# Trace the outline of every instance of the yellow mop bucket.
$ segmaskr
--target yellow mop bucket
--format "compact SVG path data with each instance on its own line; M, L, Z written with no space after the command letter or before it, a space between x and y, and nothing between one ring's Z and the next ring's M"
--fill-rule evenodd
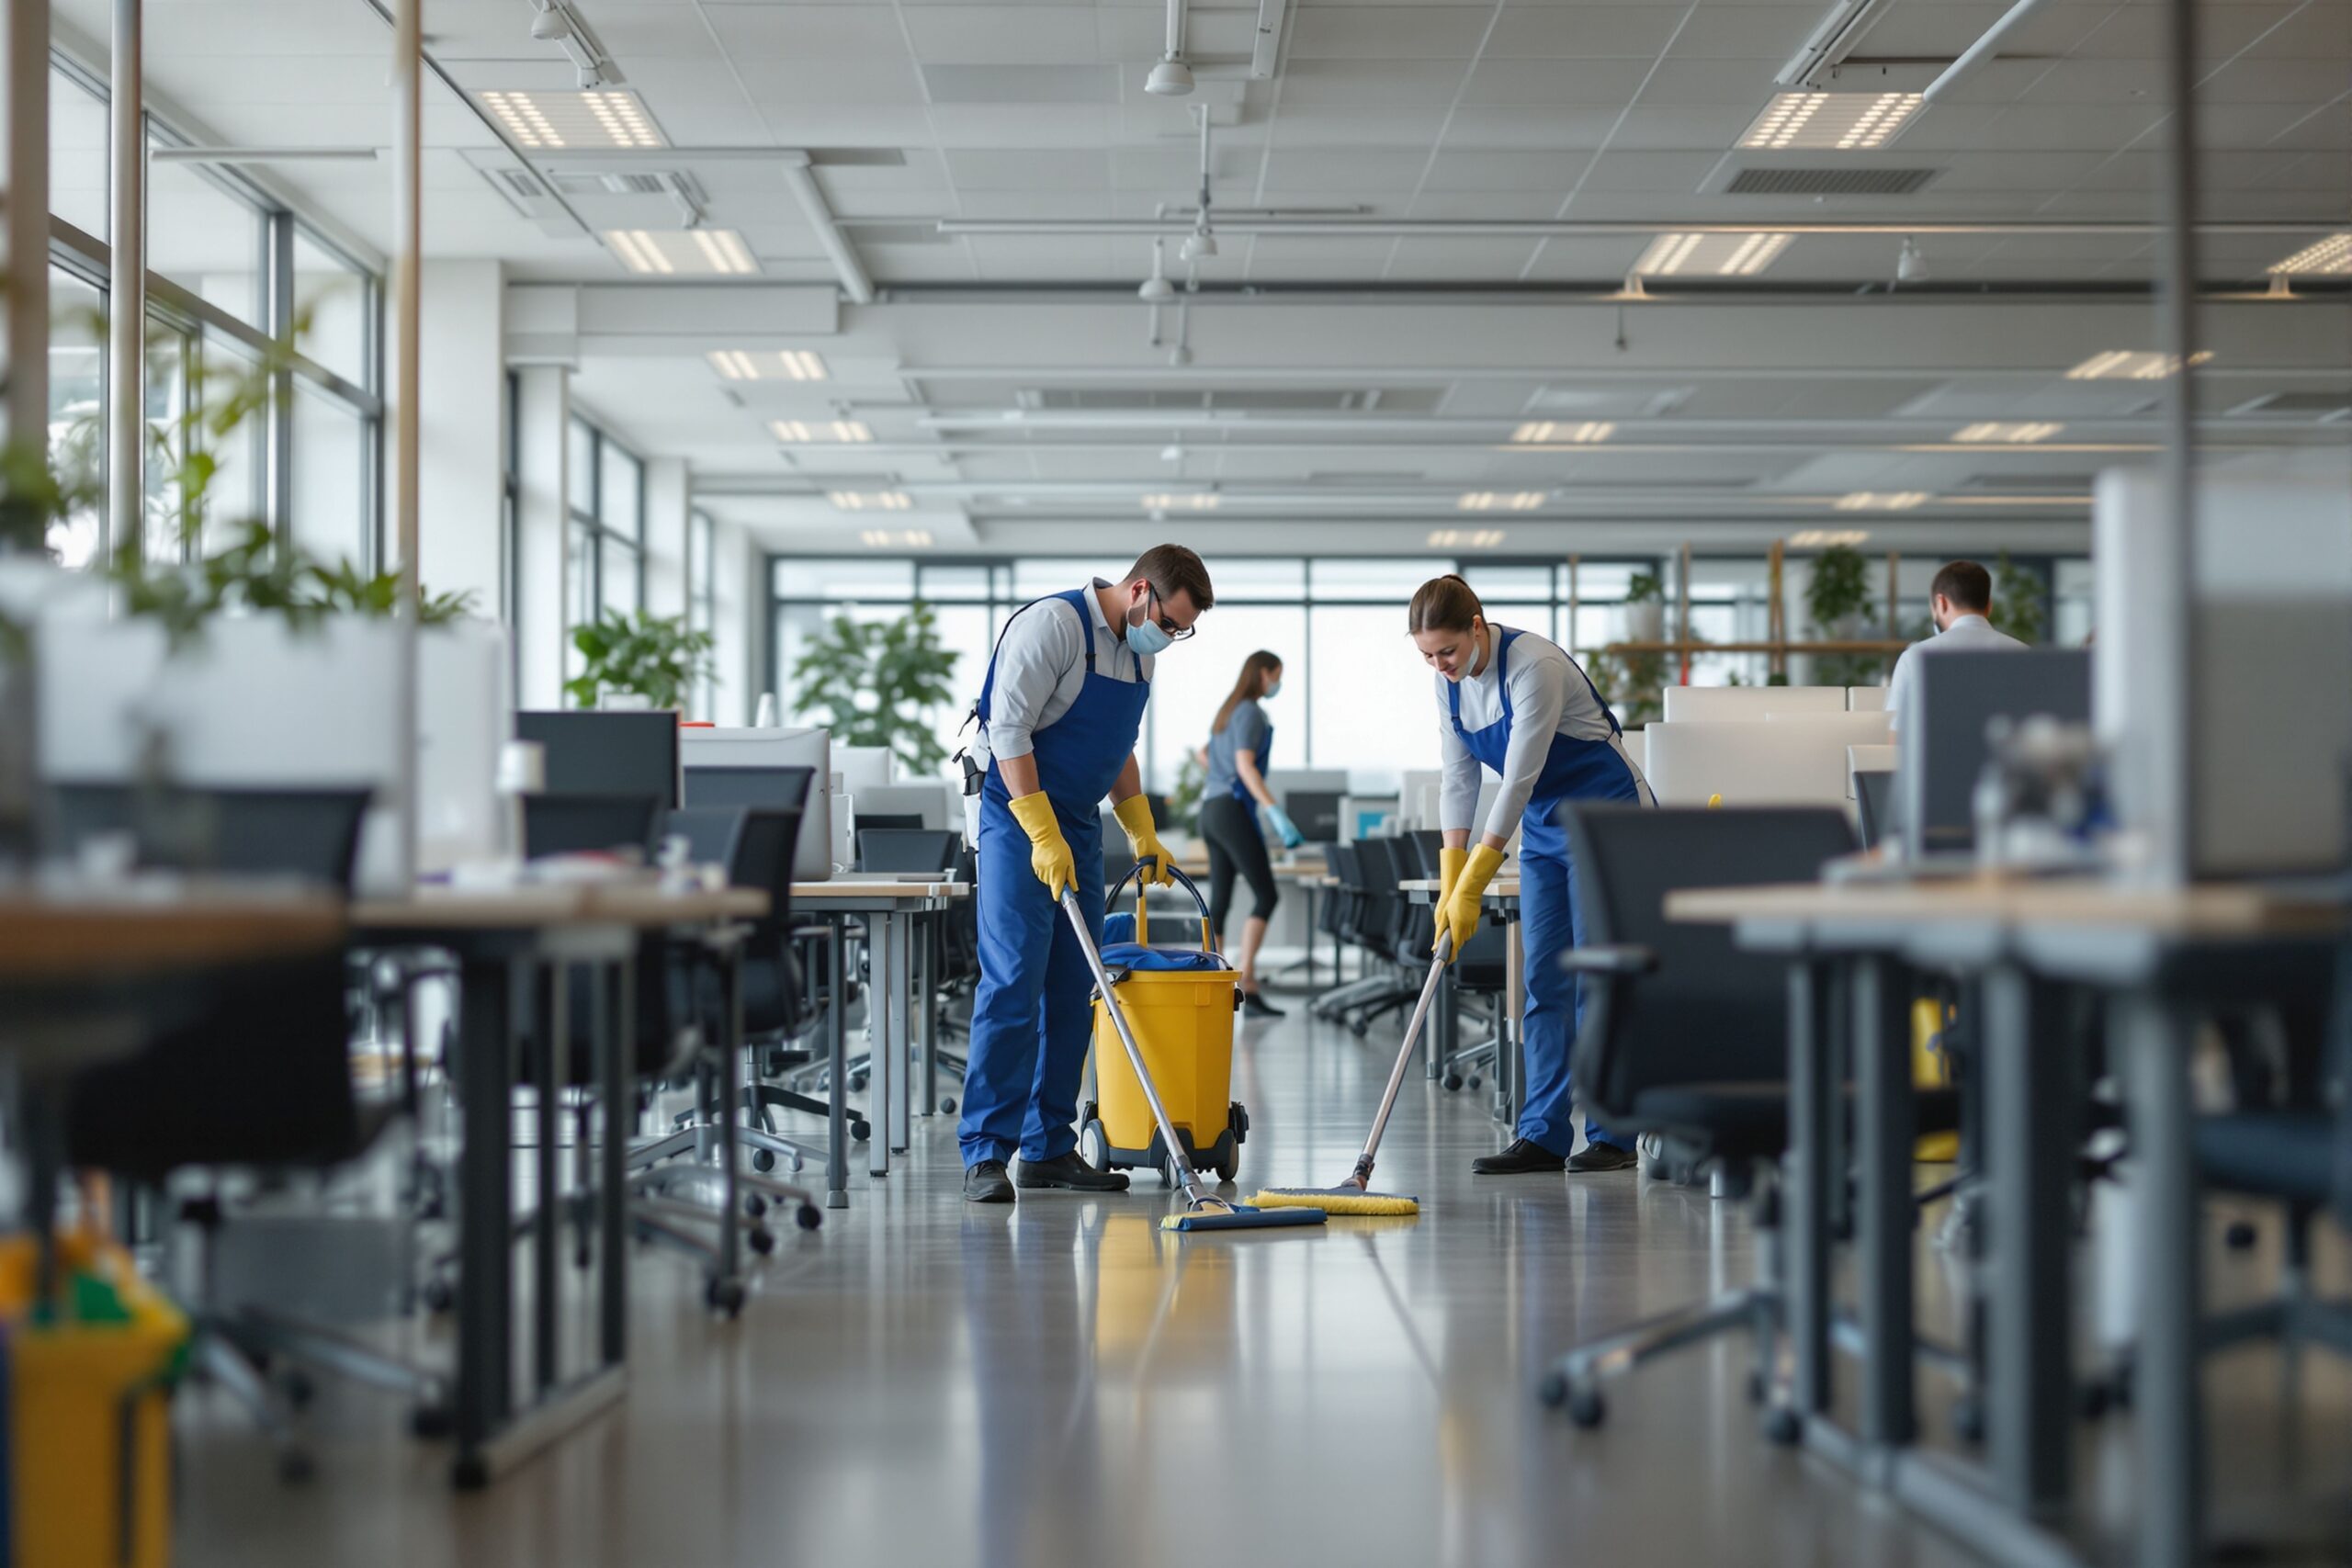
M1199 949L1160 950L1150 948L1143 886L1138 881L1132 942L1106 942L1101 956L1190 1163L1229 1181L1235 1178L1248 1125L1247 1111L1229 1098L1234 1017L1240 1004L1238 976L1216 952L1205 901L1191 879L1175 870L1172 876L1192 895L1199 910ZM1099 995L1094 1003L1092 1066L1097 1096L1081 1112L1081 1153L1096 1168L1150 1168L1159 1170L1164 1186L1175 1182L1149 1104ZM1144 869L1139 862L1108 892L1105 909Z
M5 1381L6 1503L0 1512L9 1529L17 1568L160 1568L168 1562L172 1513L168 1400L189 1337L187 1321L160 1293L138 1277L126 1254L85 1237L61 1237L57 1263L66 1289L60 1311L32 1314L36 1263L30 1237L0 1240L0 1381Z

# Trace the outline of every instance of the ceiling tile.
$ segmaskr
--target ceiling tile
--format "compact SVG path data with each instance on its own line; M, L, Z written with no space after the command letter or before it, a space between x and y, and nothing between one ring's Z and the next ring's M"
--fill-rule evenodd
M841 105L854 107L922 104L924 96L913 63L902 55L896 59L802 59L769 61L744 73L745 85L758 107L788 109L803 105Z
M1285 111L1318 107L1325 105L1414 107L1424 106L1443 107L1453 102L1464 74L1460 62L1296 61L1285 67L1282 102Z
M1618 123L1622 111L1614 108L1562 107L1503 108L1464 107L1454 112L1447 125L1444 145L1448 152L1484 148L1583 150L1599 149Z
M945 154L950 179L958 190L1109 190L1111 182L1109 155L1104 149L953 149Z
M1295 191L1323 190L1337 193L1409 193L1419 180L1428 160L1424 152L1402 151L1277 151L1269 161L1266 180L1267 188Z
M1299 10L1286 51L1286 60L1467 60L1476 54L1493 13L1483 8L1401 5L1373 8L1315 8Z
M1581 157L1555 152L1483 150L1473 152L1445 152L1439 154L1428 175L1427 189L1457 191L1535 191L1551 193L1555 204L1574 183L1586 160Z
M1583 189L1597 192L1625 191L1693 193L1722 159L1720 154L1706 152L1602 152L1589 175L1585 178Z
M1449 121L1442 106L1394 110L1326 108L1317 107L1312 110L1278 114L1268 130L1271 145L1279 148L1322 147L1352 147L1373 144L1426 146L1435 141Z
M1490 58L1654 59L1673 35L1680 9L1668 6L1505 6L1487 52Z
M1473 71L1462 101L1466 105L1483 107L1521 105L1547 107L1620 107L1630 101L1646 68L1642 62L1619 60L1591 61L1489 59L1481 62Z
M907 45L893 13L888 7L831 5L801 6L710 5L702 8L731 57L741 62L872 57L904 59ZM672 25L682 31L701 31L690 16L677 16Z
M1675 59L1749 59L1782 62L1793 54L1819 24L1825 8L1819 5L1798 6L1778 4L1700 6L1690 17L1673 41L1671 52ZM1879 52L1866 41L1862 53Z
M917 58L922 62L1011 64L1097 63L1096 33L1063 6L911 6L902 11Z

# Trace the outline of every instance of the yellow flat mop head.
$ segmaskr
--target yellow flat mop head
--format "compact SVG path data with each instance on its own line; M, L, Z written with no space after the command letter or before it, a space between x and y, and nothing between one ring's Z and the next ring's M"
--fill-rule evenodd
M1344 1186L1327 1190L1262 1190L1250 1201L1258 1208L1306 1207L1321 1209L1332 1214L1381 1215L1409 1215L1419 1213L1418 1199L1407 1196L1367 1192L1352 1187Z

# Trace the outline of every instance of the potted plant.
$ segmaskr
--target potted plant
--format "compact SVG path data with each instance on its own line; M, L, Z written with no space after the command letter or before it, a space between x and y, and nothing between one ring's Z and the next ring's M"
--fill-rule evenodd
M1177 774L1168 796L1171 822L1162 825L1196 832L1197 813L1205 786L1205 770L1197 753L1187 751L1181 761Z
M1665 592L1661 579L1654 573L1635 572L1630 580L1624 602L1626 623L1625 640L1636 642L1657 642L1664 639Z
M594 707L616 694L635 698L650 708L682 708L692 685L712 673L715 639L710 632L690 629L683 618L607 610L595 620L574 627L571 642L583 660L582 671L563 686L580 708Z
M1993 601L1987 620L1997 630L2030 646L2041 642L2046 630L2045 585L2038 576L2013 564L2006 550L1998 556L1993 573Z
M1826 547L1813 559L1805 589L1806 615L1813 634L1819 640L1846 641L1862 638L1868 628L1871 600L1866 559L1851 546L1838 545ZM1865 654L1829 654L1813 656L1811 675L1815 684L1854 686L1876 684L1883 679L1888 663L1883 656Z
M796 660L789 675L799 712L830 729L834 745L888 747L913 776L937 774L948 756L935 732L934 713L956 699L951 681L959 655L943 646L933 607L916 600L901 620L861 624L836 615Z

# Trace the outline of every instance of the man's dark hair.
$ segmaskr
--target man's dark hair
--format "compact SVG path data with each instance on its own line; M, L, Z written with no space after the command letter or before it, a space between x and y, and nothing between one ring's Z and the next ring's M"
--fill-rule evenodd
M1146 550L1135 562L1124 581L1131 582L1138 579L1146 579L1163 602L1173 599L1180 592L1187 595L1196 612L1205 612L1214 606L1214 591L1204 565L1195 551L1177 544L1161 544Z
M1984 567L1973 561L1960 560L1946 564L1937 573L1931 583L1931 595L1944 595L1957 609L1982 615L1990 609L1992 595L1991 575Z

